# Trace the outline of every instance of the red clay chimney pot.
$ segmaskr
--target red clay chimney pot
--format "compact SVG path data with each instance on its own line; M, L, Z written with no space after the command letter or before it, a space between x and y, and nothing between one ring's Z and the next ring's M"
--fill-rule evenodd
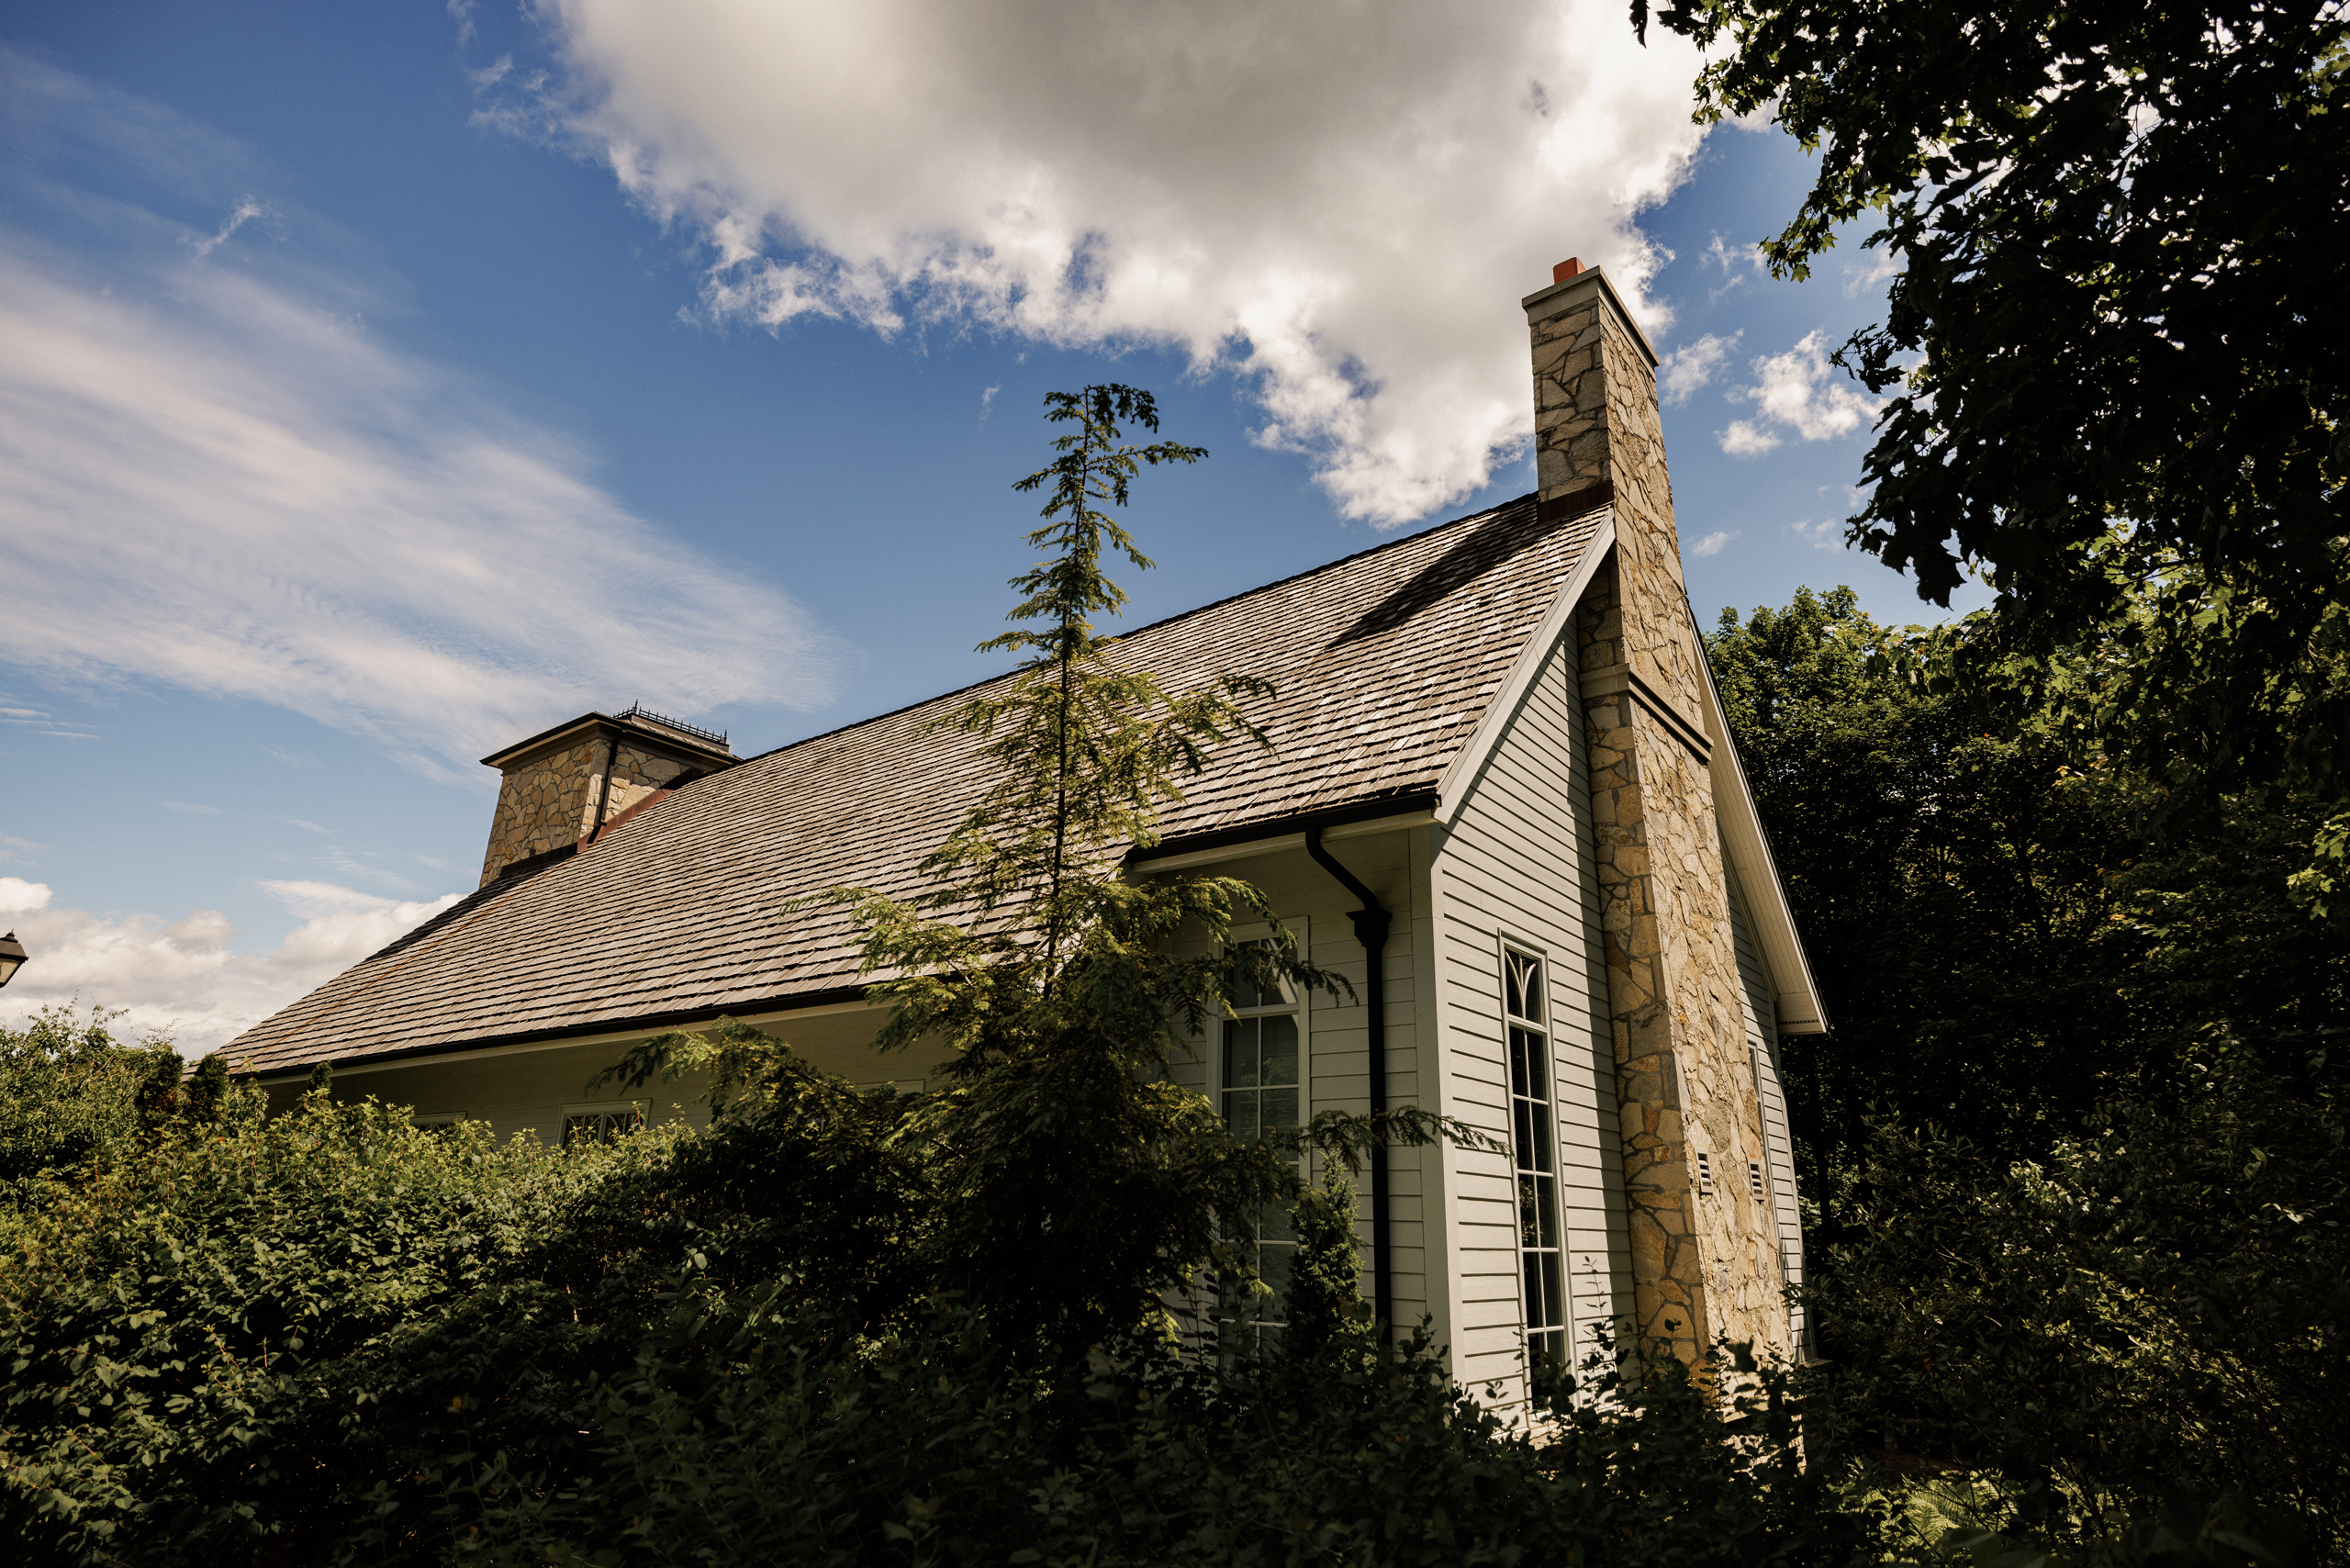
M1553 283L1561 283L1578 274L1583 269L1579 259L1572 257L1553 266Z

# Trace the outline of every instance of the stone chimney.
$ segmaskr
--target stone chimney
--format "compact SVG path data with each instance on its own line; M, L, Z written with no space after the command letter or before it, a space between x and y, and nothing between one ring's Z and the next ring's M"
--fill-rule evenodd
M1766 1161L1759 1096L1743 1025L1725 861L1715 809L1708 680L1683 578L1655 382L1657 356L1603 272L1571 260L1555 269L1553 285L1524 299L1532 340L1539 505L1564 513L1611 508L1617 543L1578 609L1578 634L1638 1333L1692 1359L1721 1334L1792 1354L1774 1216L1745 1178L1751 1161Z
M632 707L618 715L591 712L481 759L504 774L482 874L482 887L520 863L554 853L585 847L610 822L661 791L737 763L725 736Z

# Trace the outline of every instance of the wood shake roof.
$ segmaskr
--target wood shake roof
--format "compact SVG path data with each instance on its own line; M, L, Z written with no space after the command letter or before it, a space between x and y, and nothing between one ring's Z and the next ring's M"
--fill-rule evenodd
M845 913L830 906L787 911L794 899L844 882L905 895L919 891L916 863L946 837L987 782L976 756L983 739L931 724L980 687L791 744L656 798L573 857L491 884L238 1037L227 1050L240 1070L265 1071L661 1025L855 995L859 935ZM1161 824L1168 841L1235 832L1313 812L1371 814L1424 807L1606 514L1603 509L1555 513L1528 497L1125 634L1114 646L1178 690L1235 670L1268 678L1278 695L1248 705L1273 745L1227 745Z

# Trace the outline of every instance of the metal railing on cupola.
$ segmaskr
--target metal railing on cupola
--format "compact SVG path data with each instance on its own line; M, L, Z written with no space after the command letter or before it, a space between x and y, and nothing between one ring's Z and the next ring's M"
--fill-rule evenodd
M722 749L729 749L728 733L713 731L646 710L638 701L614 717L623 721L633 719L644 721L708 742Z

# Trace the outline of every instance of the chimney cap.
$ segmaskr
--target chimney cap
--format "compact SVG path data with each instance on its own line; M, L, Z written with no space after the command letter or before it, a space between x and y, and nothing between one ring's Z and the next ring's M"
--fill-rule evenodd
M1562 283L1577 275L1584 269L1578 257L1571 257L1554 265L1553 272L1553 283Z

